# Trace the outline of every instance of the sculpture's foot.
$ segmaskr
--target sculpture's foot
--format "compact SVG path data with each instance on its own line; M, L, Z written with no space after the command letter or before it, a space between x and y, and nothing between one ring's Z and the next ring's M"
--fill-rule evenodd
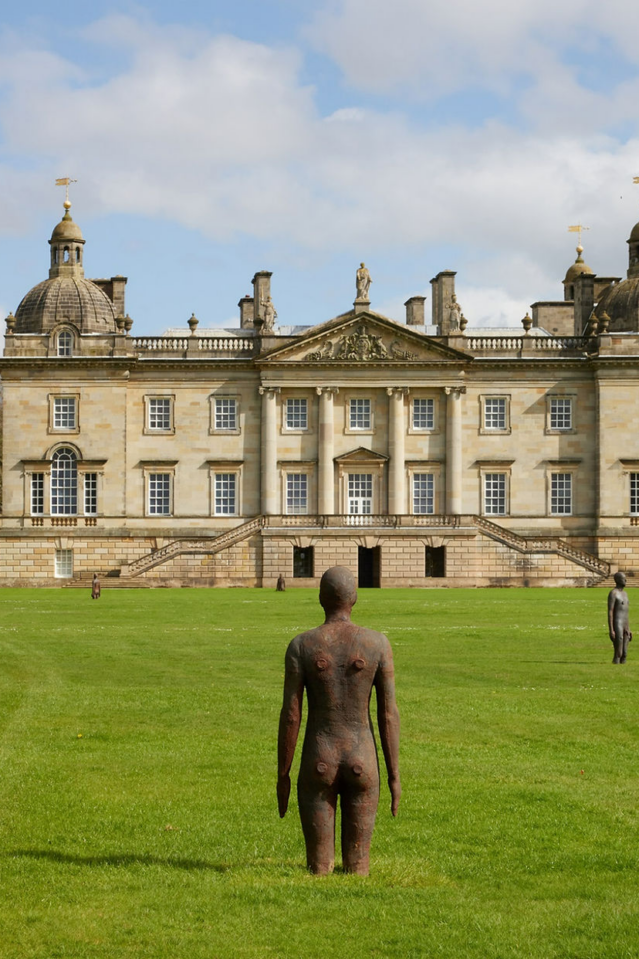
M334 860L329 862L309 862L307 865L308 871L315 875L328 875L334 872Z
M620 661L619 657L615 656L613 659L613 664L619 664L620 662Z
M620 663L623 664L626 662L626 657L624 656L620 658Z
M359 875L364 876L369 876L369 862L361 862L349 865L344 865L344 873Z

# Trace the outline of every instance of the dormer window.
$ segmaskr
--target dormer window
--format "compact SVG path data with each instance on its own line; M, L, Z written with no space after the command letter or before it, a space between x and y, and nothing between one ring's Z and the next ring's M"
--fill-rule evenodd
M73 344L73 334L68 330L63 330L58 334L57 341L57 355L60 357L68 357L72 356Z

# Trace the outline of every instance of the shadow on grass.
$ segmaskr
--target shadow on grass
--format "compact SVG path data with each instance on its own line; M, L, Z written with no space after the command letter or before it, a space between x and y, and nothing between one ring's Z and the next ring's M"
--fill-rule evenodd
M21 857L34 859L47 860L51 862L93 867L106 865L117 867L133 865L157 865L186 870L207 870L219 873L225 873L231 870L231 866L227 864L218 864L200 860L155 857L150 855L125 854L106 856L79 856L60 852L53 850L20 849L6 852L2 858L12 858Z

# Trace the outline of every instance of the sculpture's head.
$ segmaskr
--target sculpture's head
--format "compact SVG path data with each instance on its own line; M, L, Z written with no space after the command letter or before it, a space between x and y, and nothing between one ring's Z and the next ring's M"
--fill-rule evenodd
M350 609L355 605L357 598L357 590L354 576L348 568L336 566L325 571L321 579L319 598L320 603L327 613L341 608Z
M626 584L626 577L624 573L619 571L614 574L614 579L615 583L618 588L624 588Z

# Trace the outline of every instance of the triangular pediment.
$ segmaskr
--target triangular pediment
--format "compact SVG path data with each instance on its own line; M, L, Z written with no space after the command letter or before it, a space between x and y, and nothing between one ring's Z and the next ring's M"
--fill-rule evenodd
M468 362L471 357L436 340L379 314L368 312L351 312L308 330L294 341L269 351L258 358L258 363L268 365L295 363L312 366L337 365L398 365L432 363Z
M389 457L371 450L364 447L360 447L334 458L335 463L354 465L359 464L382 463L388 461Z

